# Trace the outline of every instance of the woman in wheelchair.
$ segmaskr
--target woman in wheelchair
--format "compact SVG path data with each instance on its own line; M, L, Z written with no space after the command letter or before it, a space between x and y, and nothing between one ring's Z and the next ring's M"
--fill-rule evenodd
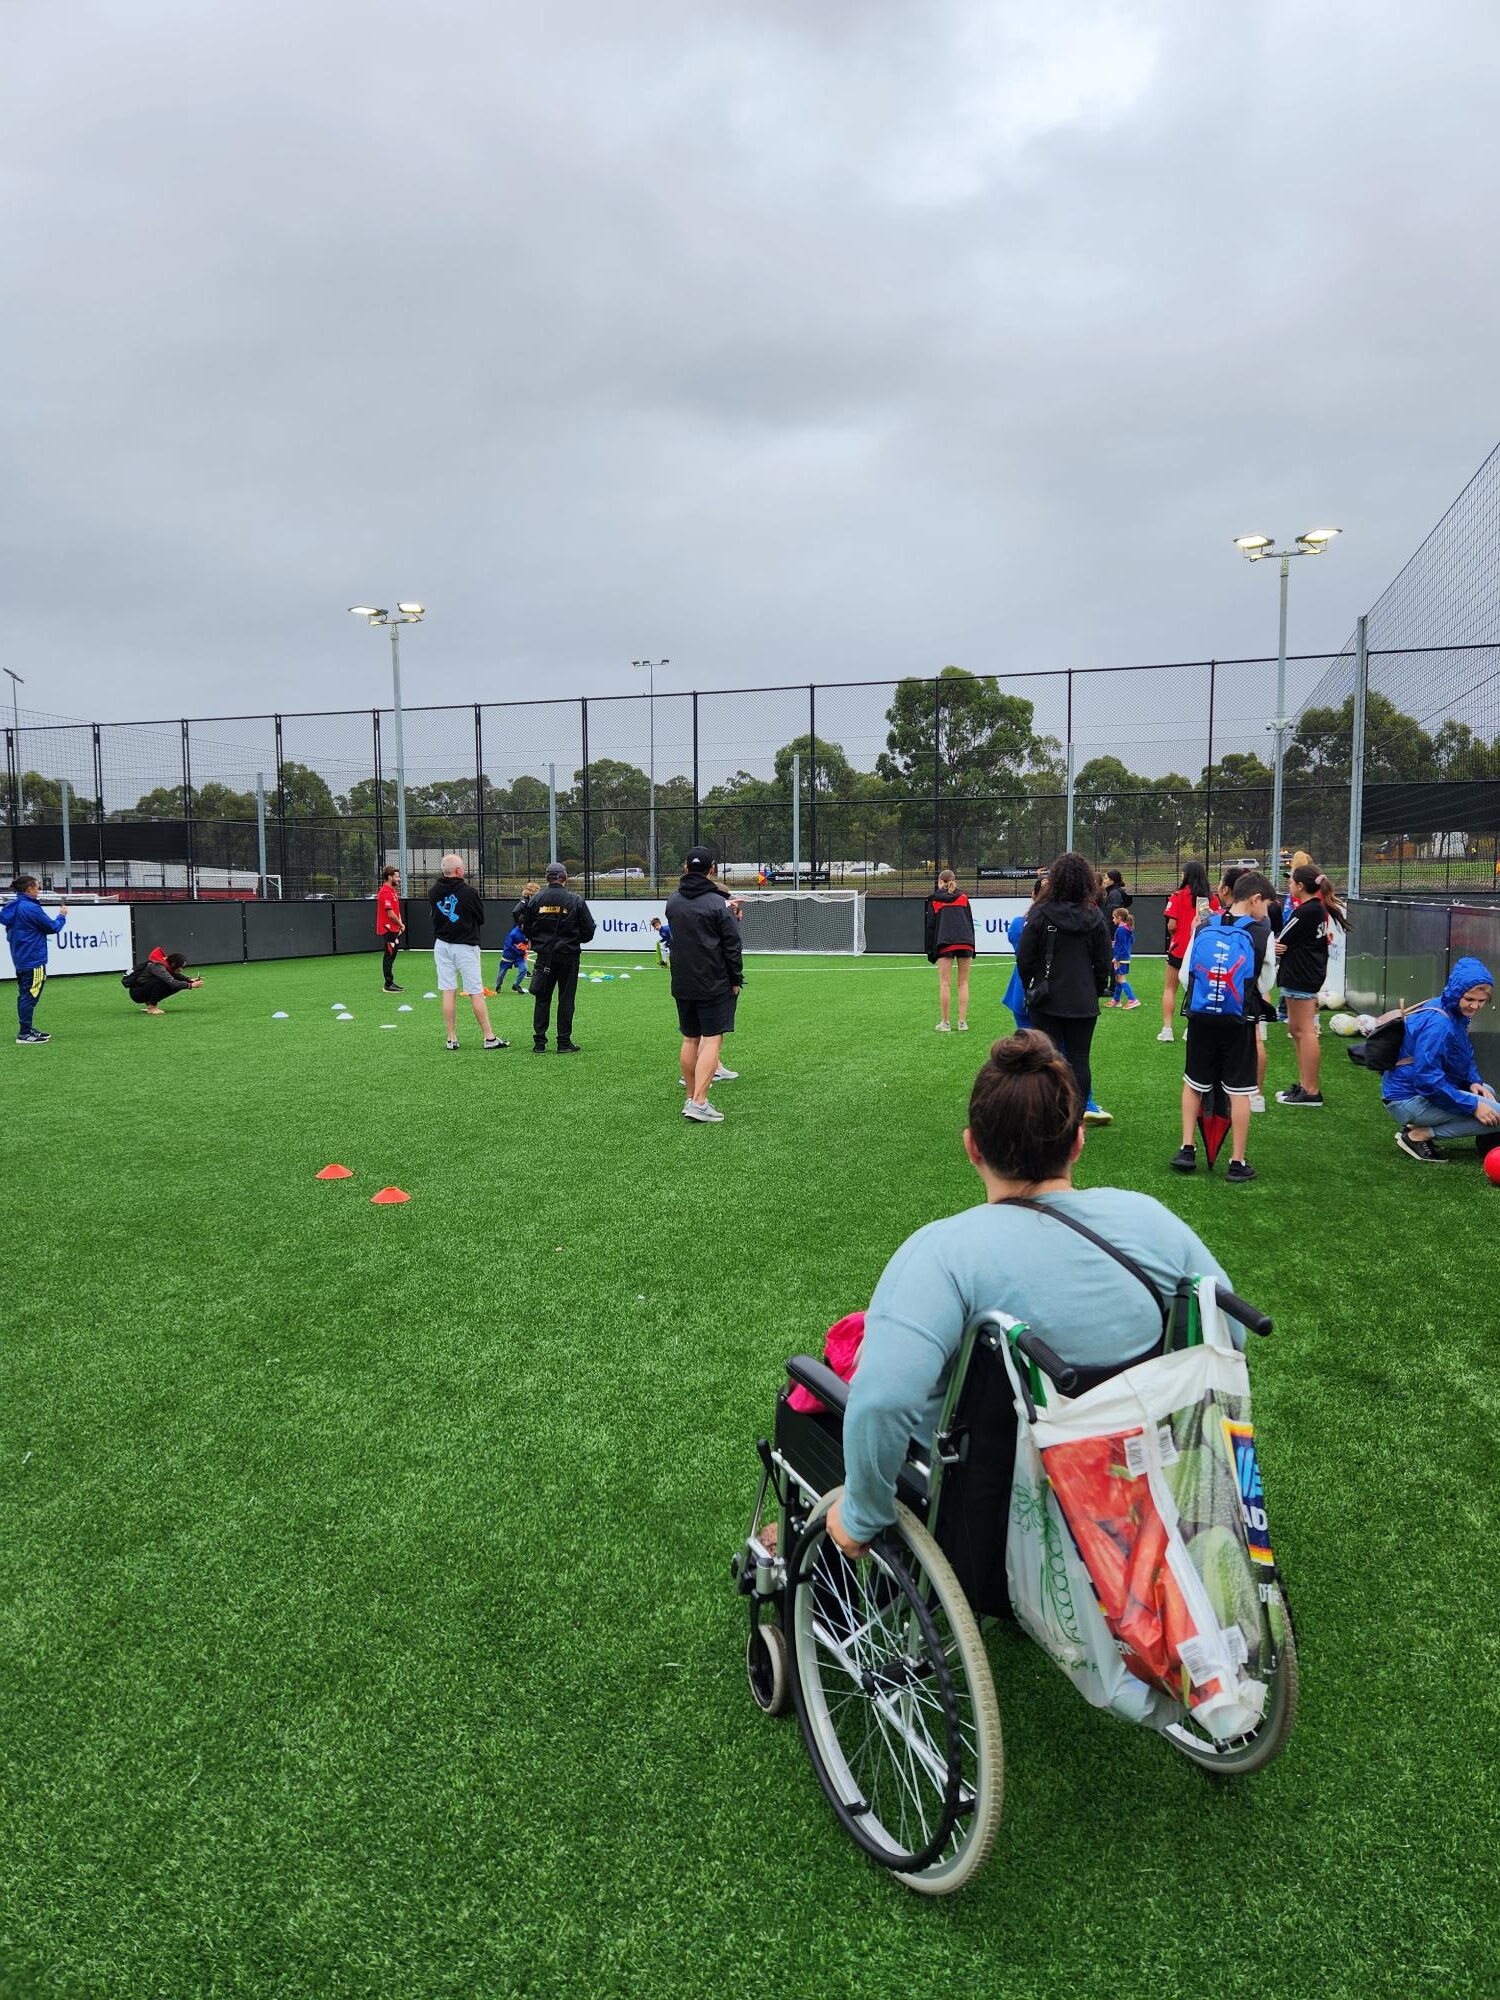
M973 1086L962 1145L985 1190L983 1203L919 1229L893 1256L877 1284L866 1318L864 1343L844 1422L845 1493L828 1518L831 1538L850 1556L862 1555L877 1532L895 1520L896 1480L912 1438L930 1443L965 1328L975 1315L996 1304L1043 1336L1063 1360L1079 1368L1084 1388L1156 1350L1162 1337L1161 1312L1146 1287L1109 1253L1065 1225L1079 1223L1142 1266L1163 1297L1171 1298L1180 1278L1207 1275L1229 1282L1217 1261L1188 1225L1148 1194L1116 1189L1075 1190L1072 1176L1085 1144L1083 1109L1071 1068L1045 1035L1032 1029L995 1043Z
M982 1868L997 1833L1004 1778L999 1711L978 1617L1011 1617L1005 1551L1017 1438L1016 1393L1004 1357L1007 1327L1026 1321L1025 1340L1064 1396L1078 1396L1135 1363L1178 1346L1171 1304L1204 1277L1227 1285L1222 1268L1196 1234L1157 1200L1129 1190L1073 1188L1072 1174L1084 1148L1083 1105L1071 1068L1044 1034L1032 1029L995 1043L973 1086L963 1146L984 1190L982 1203L917 1230L892 1257L874 1290L852 1384L808 1356L791 1360L788 1373L827 1407L819 1414L779 1397L774 1440L759 1443L762 1474L749 1534L731 1568L751 1611L747 1663L752 1694L767 1714L795 1706L814 1769L840 1822L866 1853L922 1894L951 1894ZM1295 1653L1278 1579L1261 1591L1271 1682L1262 1720L1249 1734L1221 1743L1183 1726L1161 1730L1179 1752L1221 1775L1247 1774L1274 1756L1289 1732L1297 1694ZM1219 1296L1264 1332L1270 1324L1226 1291Z

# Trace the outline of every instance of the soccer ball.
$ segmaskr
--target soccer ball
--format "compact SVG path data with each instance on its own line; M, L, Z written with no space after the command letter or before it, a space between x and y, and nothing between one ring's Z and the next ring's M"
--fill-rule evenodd
M1339 1010L1344 1008L1346 1004L1345 996L1342 992L1325 993L1320 1004L1331 1010Z
M1328 1024L1330 1030L1334 1035L1344 1038L1353 1038L1359 1034L1360 1028L1357 1018L1349 1013L1342 1012L1332 1015Z

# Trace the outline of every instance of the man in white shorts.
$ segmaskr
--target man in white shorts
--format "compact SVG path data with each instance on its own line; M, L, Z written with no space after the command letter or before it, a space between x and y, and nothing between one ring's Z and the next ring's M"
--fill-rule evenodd
M433 917L435 971L441 999L449 1051L457 1050L456 1001L460 989L469 999L487 1051L506 1048L509 1043L493 1035L484 994L479 940L485 915L484 904L475 890L464 878L464 863L455 853L443 856L440 877L428 893Z

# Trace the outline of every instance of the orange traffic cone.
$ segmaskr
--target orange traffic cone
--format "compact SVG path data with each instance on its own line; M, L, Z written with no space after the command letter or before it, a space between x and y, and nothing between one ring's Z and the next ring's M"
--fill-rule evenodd
M337 1163L326 1166L314 1177L320 1180L336 1180L353 1177L352 1170Z
M388 1187L379 1191L371 1197L372 1204L380 1205L404 1203L412 1199L407 1193L396 1187Z

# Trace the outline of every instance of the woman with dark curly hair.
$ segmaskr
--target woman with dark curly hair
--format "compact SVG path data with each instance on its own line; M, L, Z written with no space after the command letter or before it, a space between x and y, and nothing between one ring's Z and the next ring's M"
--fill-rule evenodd
M1098 1020L1100 1001L1112 984L1112 947L1109 927L1098 904L1098 880L1089 861L1077 852L1066 852L1051 865L1047 895L1032 906L1017 949L1017 969L1025 990L1030 1022L1052 1040L1073 1068L1085 1107L1091 1104L1091 1043ZM1085 1109L1087 1123L1110 1123L1108 1112Z

